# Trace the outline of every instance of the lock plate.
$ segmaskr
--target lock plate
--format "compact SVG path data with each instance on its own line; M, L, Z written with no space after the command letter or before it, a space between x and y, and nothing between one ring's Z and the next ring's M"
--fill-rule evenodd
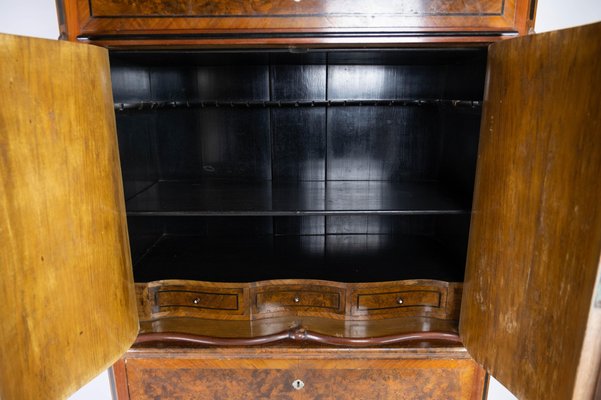
M292 385L295 390L299 390L303 389L305 384L304 383L302 380L298 380L293 381Z

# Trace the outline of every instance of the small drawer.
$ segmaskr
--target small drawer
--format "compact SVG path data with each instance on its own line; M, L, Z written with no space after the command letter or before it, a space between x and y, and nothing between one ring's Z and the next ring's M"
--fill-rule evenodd
M393 311L397 309L402 309L416 307L424 307L439 308L441 305L441 292L437 290L404 290L402 291L375 293L371 293L357 294L356 301L356 310L360 313L365 313Z
M229 293L199 290L171 289L164 289L156 292L155 296L155 306L161 311L165 311L170 308L184 308L220 312L231 312L240 310L241 303L240 299L241 293L234 292Z
M288 310L294 311L303 310L308 311L339 312L343 311L341 292L327 288L311 290L301 289L296 290L291 288L273 289L264 290L256 293L256 308L259 313L267 313Z
M359 310L379 310L392 309L406 307L440 307L440 302L441 296L439 291L418 290L420 291L404 291L384 293L368 294L359 294L357 304Z

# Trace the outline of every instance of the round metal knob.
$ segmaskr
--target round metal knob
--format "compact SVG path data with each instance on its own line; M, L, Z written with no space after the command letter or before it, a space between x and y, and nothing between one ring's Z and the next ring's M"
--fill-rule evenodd
M193 299L193 304L199 304L200 302L200 298L196 297L198 298Z
M396 304L402 305L404 303L403 299L399 297L396 302L398 303Z
M293 300L295 302L293 303L298 303L300 302L300 298L299 296L295 296Z
M304 382L302 380L298 380L298 379L294 381L293 381L292 385L295 390L300 390L304 388Z

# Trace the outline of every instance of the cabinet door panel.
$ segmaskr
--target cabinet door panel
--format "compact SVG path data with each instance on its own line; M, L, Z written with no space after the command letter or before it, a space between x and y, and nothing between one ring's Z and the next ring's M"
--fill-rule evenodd
M107 52L103 49L70 43L4 35L0 35L0 271L0 399L55 399L65 397L110 365L131 345L137 333L138 325L118 155Z
M601 186L599 182L601 167L601 23L583 27L520 38L492 45L489 51L488 71L465 284L460 323L461 336L470 354L522 400L571 398L577 389L576 376L584 370L598 371L599 357L584 367L582 355L599 349L599 340L584 340L590 313L601 250Z

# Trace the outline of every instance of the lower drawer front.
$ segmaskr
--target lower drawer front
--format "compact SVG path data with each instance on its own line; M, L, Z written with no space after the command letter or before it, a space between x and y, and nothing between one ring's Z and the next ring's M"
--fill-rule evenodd
M478 400L482 399L484 372L470 359L449 360L395 359L343 360L328 359L302 360L285 359L280 360L243 359L239 360L150 359L128 359L126 363L129 394L132 400L145 399L285 399L399 399L409 400L454 399Z

